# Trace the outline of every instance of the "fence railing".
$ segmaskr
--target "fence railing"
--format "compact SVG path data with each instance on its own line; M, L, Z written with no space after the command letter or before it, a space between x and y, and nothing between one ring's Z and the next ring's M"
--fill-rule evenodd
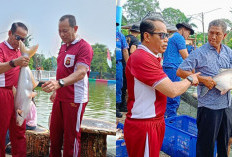
M56 71L52 71L40 70L31 70L33 75L36 80L41 81L47 81L52 79L56 79Z

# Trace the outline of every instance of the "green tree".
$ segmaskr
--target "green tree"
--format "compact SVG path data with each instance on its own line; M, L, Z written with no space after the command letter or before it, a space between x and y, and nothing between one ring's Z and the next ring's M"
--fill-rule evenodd
M56 63L57 65L56 59L53 55L52 57L45 59L42 64L43 69L49 71L54 71L56 68Z
M36 69L38 67L43 67L43 63L45 60L45 56L42 54L37 53L32 57L33 61L33 69Z
M204 43L204 34L203 33L200 33L196 34L196 46L199 47L203 45ZM205 35L205 44L208 40L208 37L206 32Z
M107 59L107 49L106 45L95 43L97 44L93 45L92 46L94 53L94 54L91 65L91 71L95 72L99 72L100 73L100 77L103 78L103 73L109 72L113 72L115 70L108 68ZM115 67L115 66L113 62L112 63L112 67L116 68Z
M129 23L131 23L141 21L142 19L149 11L154 12L160 11L159 3L158 0L127 0L127 1L123 7L124 9L125 7L125 15L127 15L128 24Z
M186 15L178 9L176 9L169 7L171 8L165 8L162 12L163 18L169 23L175 25L178 23L185 22L189 24L193 27L197 28L196 24L192 23L191 24L192 17L186 17Z

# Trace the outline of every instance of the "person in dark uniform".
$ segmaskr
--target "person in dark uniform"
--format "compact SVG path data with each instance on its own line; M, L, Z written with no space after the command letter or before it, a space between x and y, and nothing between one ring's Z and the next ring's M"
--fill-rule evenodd
M122 114L120 113L121 95L122 95L123 77L123 70L122 61L123 59L126 63L129 57L128 51L128 47L125 36L120 32L118 28L117 27L116 36L116 117L121 118L122 116ZM117 26L120 24L116 23L116 27Z
M126 36L126 40L129 47L128 50L130 56L136 49L139 44L139 41L137 37L140 33L139 26L135 25L132 25L131 29L130 30L130 34ZM126 94L127 87L125 71L126 63L124 59L124 57L122 61L123 69L123 83L121 99L120 112L127 112Z

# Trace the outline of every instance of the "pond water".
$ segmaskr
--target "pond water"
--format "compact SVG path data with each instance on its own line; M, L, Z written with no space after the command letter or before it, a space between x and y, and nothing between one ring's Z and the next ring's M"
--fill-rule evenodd
M85 109L84 118L92 118L110 122L115 123L116 121L116 108L115 104L116 100L115 96L116 90L116 86L115 84L107 85L107 83L102 83L93 81L89 81L89 102ZM51 93L47 93L41 90L41 88L36 88L36 91L38 95L35 97L35 101L37 109L37 114L38 124L48 129L48 120L50 113L52 110L52 102L50 101L50 97ZM107 136L107 153L113 154L115 157L116 153L116 136Z
M89 81L89 102L85 110L84 117L92 118L107 121L114 123L115 123L115 111L116 113L115 106L115 94L116 88L115 84L109 85L105 83L101 83ZM35 97L35 101L37 109L38 119L38 124L44 126L42 127L48 128L48 120L50 113L52 109L52 102L50 101L50 97L51 93L46 93L39 88L35 88L38 95Z

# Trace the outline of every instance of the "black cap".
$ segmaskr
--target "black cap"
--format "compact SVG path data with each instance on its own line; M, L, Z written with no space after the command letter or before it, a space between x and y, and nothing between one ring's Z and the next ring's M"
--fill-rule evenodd
M192 26L187 23L183 22L184 23L180 23L176 24L177 29L184 27L185 28L189 30L190 30L190 35L193 35L194 33L194 29L193 31Z
M131 26L130 31L132 31L140 33L140 30L139 26L134 24L133 26L132 24L132 28Z

